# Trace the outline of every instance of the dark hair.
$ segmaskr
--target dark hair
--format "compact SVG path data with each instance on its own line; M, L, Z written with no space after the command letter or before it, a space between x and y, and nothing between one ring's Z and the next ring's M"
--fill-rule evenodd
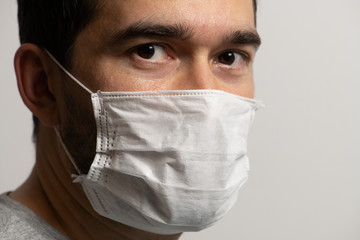
M19 33L21 43L32 43L47 49L64 67L69 67L71 59L71 48L78 33L90 23L100 12L100 0L18 0L18 11ZM39 124L39 119L33 115L34 126L33 135L33 140L36 141ZM256 23L257 0L253 0L254 14Z
M18 12L19 34L21 43L32 43L47 49L63 66L67 67L70 65L71 55L71 49L76 37L81 30L89 24L92 19L99 13L99 7L96 0L18 0ZM33 130L33 140L36 141L39 125L39 119L33 114L34 129Z
M93 0L18 0L18 11L19 33L21 43L32 43L45 48L62 64L67 65L69 58L69 52L74 41L78 33L94 18L97 12L97 1Z
M254 20L256 26L257 20L257 0L253 0L253 4L254 16Z

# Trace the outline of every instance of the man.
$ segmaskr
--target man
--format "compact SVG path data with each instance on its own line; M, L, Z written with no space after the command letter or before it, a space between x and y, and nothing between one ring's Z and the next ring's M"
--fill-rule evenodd
M0 239L178 239L183 231L197 231L210 226L224 215L234 203L239 189L247 177L246 139L247 131L258 103L253 99L254 91L252 65L260 40L255 27L256 2L249 0L229 0L223 1L201 0L196 1L186 0L78 1L18 0L21 45L16 54L14 63L20 94L25 104L34 114L36 151L36 163L31 175L24 184L13 192L0 196L0 212L3 219L0 226Z

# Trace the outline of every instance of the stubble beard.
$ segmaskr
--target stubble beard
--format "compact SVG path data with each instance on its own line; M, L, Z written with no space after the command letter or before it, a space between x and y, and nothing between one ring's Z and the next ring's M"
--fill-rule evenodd
M70 84L64 83L63 96L65 100L66 108L66 114L65 119L60 130L60 133L63 141L75 163L80 172L79 174L87 174L93 161L95 156L96 146L96 124L92 108L85 107L83 103L76 96L72 95L68 88L74 86L69 86ZM90 100L90 95L88 99Z

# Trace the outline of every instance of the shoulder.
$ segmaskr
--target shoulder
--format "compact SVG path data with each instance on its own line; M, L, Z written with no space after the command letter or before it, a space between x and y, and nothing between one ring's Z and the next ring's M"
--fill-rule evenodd
M6 232L8 228L8 226L12 219L11 210L7 205L5 201L4 200L4 194L2 195L0 195L0 236L2 236L4 232Z
M3 240L45 240L67 240L67 238L51 226L29 209L23 205L13 200L7 196L9 194L5 193L0 195L0 239Z

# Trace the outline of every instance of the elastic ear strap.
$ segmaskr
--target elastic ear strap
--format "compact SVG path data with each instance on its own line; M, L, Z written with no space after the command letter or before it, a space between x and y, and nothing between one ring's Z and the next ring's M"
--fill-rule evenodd
M74 160L71 155L66 146L62 140L61 136L57 128L58 127L54 127L56 134L61 145L71 162L79 175L81 175L81 173Z
M73 80L85 90L91 94L92 94L94 93L78 80L69 72L59 63L47 49L44 49L45 51L48 55L58 66L60 68Z

